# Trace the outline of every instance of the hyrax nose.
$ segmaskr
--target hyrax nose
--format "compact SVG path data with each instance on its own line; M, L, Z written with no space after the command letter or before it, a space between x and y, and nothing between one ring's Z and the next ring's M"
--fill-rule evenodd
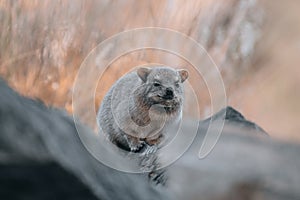
M174 93L172 88L166 88L166 92L163 98L167 100L170 100L174 98Z

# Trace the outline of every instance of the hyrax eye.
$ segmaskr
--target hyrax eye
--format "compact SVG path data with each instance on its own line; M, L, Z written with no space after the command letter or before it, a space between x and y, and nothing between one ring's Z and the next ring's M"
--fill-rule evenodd
M153 85L156 87L157 87L161 86L161 84L157 82L156 81Z
M176 84L175 82L175 86L178 87L181 85L177 82Z

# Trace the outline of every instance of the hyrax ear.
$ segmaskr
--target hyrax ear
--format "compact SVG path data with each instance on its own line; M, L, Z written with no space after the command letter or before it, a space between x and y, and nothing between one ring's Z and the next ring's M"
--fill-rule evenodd
M187 70L183 69L178 69L180 70L177 70L181 78L181 82L183 82L188 78L189 74Z
M137 73L139 77L140 77L143 82L146 82L147 80L147 78L151 71L151 69L146 67L140 67L142 68L138 68Z

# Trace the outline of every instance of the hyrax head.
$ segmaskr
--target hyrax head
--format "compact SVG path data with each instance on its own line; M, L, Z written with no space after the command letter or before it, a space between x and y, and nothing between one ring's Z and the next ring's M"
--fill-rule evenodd
M167 109L173 110L181 106L183 98L183 82L188 78L188 74L187 70L182 69L176 70L172 68L168 67L160 67L150 68L142 67L137 70L138 77L143 81L143 87L145 87L145 94L149 101L153 104L159 104L163 106Z

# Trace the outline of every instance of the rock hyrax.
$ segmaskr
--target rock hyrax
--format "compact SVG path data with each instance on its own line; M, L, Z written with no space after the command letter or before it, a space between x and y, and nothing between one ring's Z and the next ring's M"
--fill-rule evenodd
M120 78L110 89L103 100L97 115L97 121L101 131L108 136L109 140L119 147L128 151L137 152L146 144L151 145L159 145L164 139L171 127L179 126L182 115L182 107L184 94L183 87L183 83L188 77L188 72L183 69L178 70L168 67L155 67L151 68L141 67L136 70L129 73Z

